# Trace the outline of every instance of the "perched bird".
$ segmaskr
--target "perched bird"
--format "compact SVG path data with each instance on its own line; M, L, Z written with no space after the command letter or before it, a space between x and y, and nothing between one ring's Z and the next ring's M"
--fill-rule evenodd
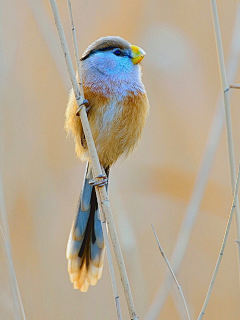
M126 156L133 150L140 138L142 133L149 107L149 103L144 86L141 80L141 68L139 64L146 53L142 49L117 36L109 36L98 39L87 48L81 59L81 72L85 97L89 102L88 118L100 163L103 169L103 174L108 177L110 168L121 155ZM87 161L87 165L84 182L78 205L77 214L72 226L67 247L68 271L72 282L75 288L83 292L88 290L89 285L95 285L102 274L105 248L95 189L93 185L89 183L93 178L91 164L89 159L88 150L80 119L76 114L78 108L73 91L71 90L67 107L65 127L67 132L71 132L75 140L75 148L77 156L81 159Z

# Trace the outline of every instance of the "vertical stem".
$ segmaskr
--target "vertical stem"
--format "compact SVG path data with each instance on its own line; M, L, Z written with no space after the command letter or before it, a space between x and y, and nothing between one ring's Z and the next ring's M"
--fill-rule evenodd
M81 61L80 63L78 48L77 43L76 33L74 24L72 11L71 6L71 2L72 1L68 0L68 5L70 18L72 31L74 45L74 49L77 66L78 74L79 84L80 94L84 100L84 94L82 80L82 76L80 68Z
M106 218L105 218L101 203L99 192L97 188L96 189L97 199L98 201L100 213L101 222L102 226L107 255L110 274L112 286L115 302L118 320L122 320L122 316L121 312L120 301L117 289L116 280L113 265L112 259L109 242L108 239L107 231Z
M220 95L211 125L200 165L198 171L197 176L189 203L187 207L175 246L173 252L171 259L171 263L173 270L177 273L180 267L187 248L188 243L194 224L195 224L199 209L206 187L214 157L219 141L223 126L224 118L222 114L222 100ZM239 62L240 48L239 34L240 26L240 4L238 3L234 28L231 43L230 53L228 59L228 71L230 83L234 82L237 72ZM152 320L157 318L163 307L172 285L172 277L166 272L161 284L143 320Z
M102 200L102 206L108 223L110 235L112 242L120 274L121 280L123 285L126 301L127 303L130 316L130 319L134 320L138 320L136 313L130 286L124 261L119 241L115 224L111 210L110 204L108 199L104 199L106 200ZM99 189L100 195L103 189L102 187ZM101 195L101 199L103 199L103 195Z
M233 137L231 119L231 115L229 94L224 58L222 42L219 21L217 9L216 0L211 0L211 4L213 20L217 49L218 60L221 78L221 82L225 111L226 126L227 134L228 151L230 170L232 194L234 194L235 185L236 181L236 169L234 152ZM236 223L237 237L240 241L240 214L238 196L236 199L236 209L235 213L236 219ZM238 250L238 262L240 266L240 246L237 246Z
M12 257L11 246L9 230L6 210L3 191L1 172L0 173L0 222L1 222L2 219L2 227L0 223L0 236L4 237L3 238L3 242L5 245L9 267L9 271L11 278L10 280L14 306L15 306L15 316L16 320L26 320L26 318L19 289L17 280L14 268Z

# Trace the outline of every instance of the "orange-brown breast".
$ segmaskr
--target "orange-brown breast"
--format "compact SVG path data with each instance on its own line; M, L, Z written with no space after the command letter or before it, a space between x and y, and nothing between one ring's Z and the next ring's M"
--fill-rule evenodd
M88 100L91 107L88 113L88 117L94 140L97 150L100 162L105 167L110 166L122 155L128 155L136 145L140 138L147 114L149 106L147 97L145 93L139 93L136 95L131 92L119 102L116 97L111 99L107 98L100 94L92 91L90 87L84 87L85 98ZM80 119L76 114L77 105L73 91L71 90L68 105L66 111L66 118L65 127L68 132L71 131L75 139L75 149L78 157L84 160L89 160L82 127Z

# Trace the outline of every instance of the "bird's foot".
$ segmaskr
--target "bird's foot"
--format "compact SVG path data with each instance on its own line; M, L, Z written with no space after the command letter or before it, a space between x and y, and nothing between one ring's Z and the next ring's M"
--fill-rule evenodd
M108 178L106 174L102 174L96 177L96 178L89 181L89 184L93 186L96 186L101 187L105 185L107 185L108 181ZM97 180L100 179L102 180Z

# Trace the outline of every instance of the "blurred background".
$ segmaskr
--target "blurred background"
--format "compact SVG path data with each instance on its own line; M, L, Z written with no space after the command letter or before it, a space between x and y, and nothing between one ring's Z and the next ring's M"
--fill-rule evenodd
M97 38L108 35L119 35L148 52L143 62L143 79L150 101L151 109L140 145L127 161L120 160L111 171L110 184L110 199L116 222L139 319L185 319L175 284L169 292L162 287L166 272L166 265L161 256L151 228L152 222L168 258L175 252L175 261L178 265L178 279L184 292L192 319L196 319L201 309L219 252L232 200L223 106L220 93L221 88L212 19L210 1L169 0L107 1L90 0L86 1L72 0L72 5L80 53ZM117 319L106 258L102 279L85 294L73 289L68 277L65 251L68 237L81 189L85 166L75 158L73 141L64 132L65 109L71 85L48 1L0 0L0 95L1 99L0 136L0 169L2 180L1 210L4 214L4 198L11 238L13 261L27 319L42 320L52 320ZM224 256L204 319L233 320L240 318L239 288L239 276L235 225L233 221ZM224 49L225 61L228 66L228 82L239 83L240 15L237 1L217 1ZM0 236L0 320L15 320L14 301L11 287L9 266L2 236ZM239 107L240 91L231 90L231 107L236 163L240 158L239 135L240 111ZM67 1L57 1L73 59L72 38L68 14ZM124 320L129 318L118 272L116 267L117 280ZM184 222L186 216L192 217L190 226ZM153 315L152 303L157 306Z

